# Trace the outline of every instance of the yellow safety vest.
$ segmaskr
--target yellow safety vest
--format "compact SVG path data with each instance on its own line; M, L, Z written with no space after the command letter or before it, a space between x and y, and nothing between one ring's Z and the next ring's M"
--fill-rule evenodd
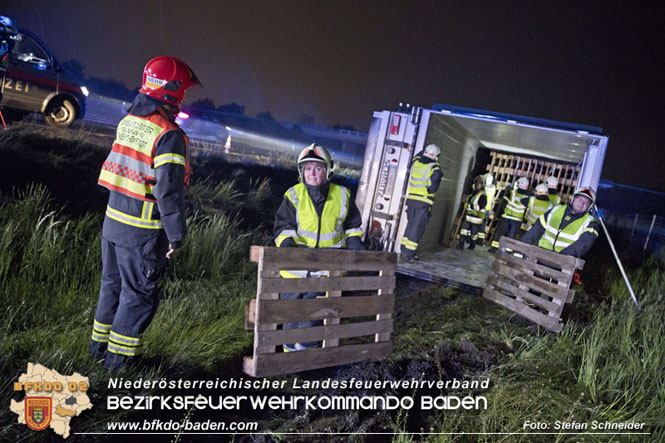
M486 211L491 211L494 201L495 195L496 197L497 187L494 185L487 187L486 185L485 190L487 200L486 208L485 206Z
M485 213L485 207L481 208L478 203L481 196L485 195L485 191L481 190L476 194L471 197L467 203L466 212L466 220L474 224L480 224L484 221Z
M350 192L347 188L331 183L321 217L319 217L313 202L306 187L302 182L286 191L285 196L294 206L296 210L296 217L297 231L283 230L275 240L278 245L287 237L292 237L298 245L313 248L343 248L346 244L346 237L361 236L363 231L359 228L344 230L343 225L349 211L350 197ZM305 277L307 271L280 271L281 276L286 278Z
M431 177L434 171L439 167L437 163L433 162L426 164L416 160L412 165L410 178L409 182L408 199L422 201L432 205L433 203L434 193L428 192L428 189L431 184Z
M557 194L548 194L548 198L554 207L561 204L561 199L559 195Z
M526 196L520 193L515 189L511 189L510 198L508 196L504 196L504 198L507 202L507 205L502 215L502 218L519 221L521 222L523 219L526 206L522 204L520 200Z
M538 246L542 248L559 252L577 241L584 232L590 232L598 236L598 232L594 229L589 227L589 224L595 220L588 212L583 216L567 225L564 229L559 229L566 209L566 205L560 205L551 210L545 220L545 214L540 216L540 221L545 230L545 232L539 241Z
M543 200L537 199L534 195L529 200L528 209L526 214L527 226L529 227L535 223L538 218L552 208L553 206L549 199L547 200Z

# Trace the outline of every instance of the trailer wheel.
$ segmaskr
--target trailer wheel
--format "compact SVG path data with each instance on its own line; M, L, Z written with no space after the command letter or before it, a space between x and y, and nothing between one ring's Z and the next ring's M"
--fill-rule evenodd
M76 117L76 111L75 107L69 99L58 99L50 102L44 114L45 121L49 126L65 128L71 125L74 121Z

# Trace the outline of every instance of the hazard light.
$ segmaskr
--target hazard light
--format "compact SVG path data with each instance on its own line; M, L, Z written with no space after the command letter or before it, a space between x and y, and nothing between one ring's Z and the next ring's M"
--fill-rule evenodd
M178 118L183 119L188 119L190 117L189 114L185 113L184 111L180 111L177 116Z
M394 114L396 115L393 115L392 123L390 133L393 135L398 135L400 127L401 121L402 116L400 115Z

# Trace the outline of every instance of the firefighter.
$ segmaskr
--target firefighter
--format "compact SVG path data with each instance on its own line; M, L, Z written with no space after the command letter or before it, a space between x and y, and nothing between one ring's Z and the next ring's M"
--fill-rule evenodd
M327 150L321 146L312 144L301 151L297 163L299 183L287 190L275 217L274 226L275 242L277 247L338 248L345 248L353 250L363 250L360 212L351 198L350 189L331 182L333 162ZM282 278L320 277L326 275L326 271L304 271L291 270L279 272ZM324 295L317 292L305 293L280 293L280 299L309 299ZM283 329L291 329L318 326L322 324L321 320L287 323L283 325ZM282 345L285 352L295 351L318 346L318 342L308 342Z
M525 215L525 211L528 203L528 197L527 195L530 183L527 177L520 177L514 184L509 194L503 196L503 200L499 211L496 211L502 214L501 219L494 235L489 252L493 253L499 248L499 241L502 236L506 236L515 239L520 231L521 226Z
M128 110L128 115L119 122L111 151L102 167L98 183L110 190L109 198L102 230L102 272L100 293L89 348L95 360L104 357L104 367L113 371L137 362L142 350L142 335L155 315L159 299L159 284L167 264L180 249L187 233L184 210L182 204L184 188L189 181L190 171L187 136L174 122L187 89L200 83L187 64L174 57L160 56L149 61L144 68L141 89Z
M429 144L422 153L413 157L406 206L407 224L401 242L400 252L402 260L411 261L415 260L418 244L431 217L434 196L439 187L443 174L438 163L438 158L440 154L440 148L434 144Z
M548 195L549 199L553 206L561 205L561 199L558 193L558 180L555 176L550 176L546 178L545 183L548 189Z
M521 241L528 244L534 245L566 255L580 257L588 252L597 238L599 226L597 221L589 212L596 198L595 190L584 186L576 191L570 204L555 206L549 211L540 216L527 233L522 237Z
M483 175L485 193L487 198L486 210L487 214L490 214L495 200L497 189L497 182L491 173L487 173Z
M547 185L544 182L535 187L535 195L530 196L525 214L524 222L520 228L524 231L528 231L541 215L550 210L553 206L549 198Z
M466 241L470 244L468 249L474 249L477 240L481 240L485 238L485 227L487 215L486 209L487 199L484 188L484 180L482 174L474 178L473 187L473 193L465 204L465 220L460 231L460 240L457 246L458 249L462 250Z
M9 61L17 36L17 29L12 19L6 16L0 15L0 76L8 70ZM2 88L0 88L0 101L2 98Z

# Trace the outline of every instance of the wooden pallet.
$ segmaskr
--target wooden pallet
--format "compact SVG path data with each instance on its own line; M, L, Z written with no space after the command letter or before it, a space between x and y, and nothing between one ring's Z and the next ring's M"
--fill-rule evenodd
M559 184L559 190L558 194L561 198L562 203L570 202L577 185L581 167L570 164L492 151L490 152L491 162L486 166L486 170L491 173L497 181L497 189L486 229L485 244L490 244L500 221L501 215L497 213L503 197L503 191L509 190L513 183L521 177L528 177L531 184L530 191L534 190L537 184L544 182L546 178L552 175L558 178ZM459 239L459 231L464 219L462 214L464 205L468 198L468 194L464 194L462 198L456 219L453 225L448 242L449 247L453 247Z
M531 183L530 190L534 189L537 184L544 182L547 177L554 176L558 179L559 184L558 193L563 203L570 201L577 186L581 166L565 163L493 151L490 152L491 160L486 169L497 179L497 192L490 216L490 221L486 229L486 243L491 244L502 214L497 214L502 198L502 191L509 189L515 181L521 177L527 177Z
M257 297L246 308L246 328L254 330L254 346L253 357L244 357L243 371L250 375L260 377L291 373L356 362L374 358L378 359L389 355L392 349L391 336L393 321L395 277L398 256L394 253L329 249L283 248L251 246L250 260L258 264ZM308 278L284 279L279 277L279 270L328 270L329 278ZM285 343L322 341L322 347L287 353L275 351ZM326 292L326 298L288 300L279 300L279 294L285 292ZM289 322L322 319L325 325L306 328L283 330L277 326Z
M559 320L565 303L573 302L574 292L570 287L575 270L583 268L584 263L582 259L563 255L505 237L500 239L500 247L496 254L483 296L552 331L560 331L563 325Z

